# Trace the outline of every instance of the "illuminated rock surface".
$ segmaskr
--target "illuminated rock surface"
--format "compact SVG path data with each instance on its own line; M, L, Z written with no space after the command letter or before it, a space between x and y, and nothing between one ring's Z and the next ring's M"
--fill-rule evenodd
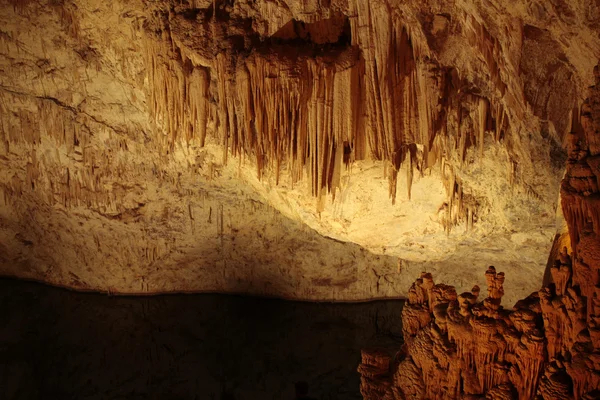
M509 306L532 291L542 279L548 250L557 231L557 196L565 158L562 146L593 77L591 72L600 54L600 9L589 1L513 2L350 0L167 1L119 0L0 0L0 273L85 290L130 293L177 291L210 291L249 293L307 300L359 300L403 295L418 272L425 270L463 292L476 283L483 288L482 263L493 264L506 273L504 303ZM587 178L578 183L592 191L595 183Z
M458 295L454 287L434 283L431 274L425 273L412 285L402 316L405 345L396 363L390 364L390 357L384 352L363 351L363 359L359 369L362 376L361 390L365 399L440 399L477 398L482 395L490 399L600 399L600 202L598 158L600 154L600 69L595 67L596 81L568 138L568 156L566 173L561 186L562 207L568 227L572 252L565 245L558 253L550 270L551 282L510 308L503 308L500 304L504 291L504 274L491 267L486 271L487 297L478 302L480 287Z

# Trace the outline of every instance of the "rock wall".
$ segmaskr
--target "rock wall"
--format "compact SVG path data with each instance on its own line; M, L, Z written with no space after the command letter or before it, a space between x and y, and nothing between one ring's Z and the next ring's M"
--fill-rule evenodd
M566 173L561 186L562 207L567 223L572 245L572 253L564 246L550 270L551 282L515 305L511 310L503 308L500 304L503 293L504 274L491 267L486 271L487 297L478 303L480 290L477 285L470 291L458 295L454 287L442 284L434 284L431 274L425 273L412 285L402 316L405 345L393 363L389 355L376 351L364 351L359 371L362 376L361 390L365 399L394 399L417 398L438 399L479 398L484 395L492 399L590 399L600 397L600 337L599 333L600 253L600 190L599 148L597 144L600 137L600 69L595 67L596 85L592 87L569 136L569 154Z
M600 55L599 8L586 2L518 2L509 8L501 2L413 2L341 0L281 1L195 1L0 0L0 229L0 273L88 290L142 293L180 290L247 292L311 300L353 300L402 295L416 271L424 269L450 279L461 290L476 276L474 272L480 256L501 263L509 278L517 270L534 280L541 277L546 260L542 253L555 235L556 196L564 162L561 147L591 79L591 54ZM526 278L508 286L505 300L513 302L533 287Z

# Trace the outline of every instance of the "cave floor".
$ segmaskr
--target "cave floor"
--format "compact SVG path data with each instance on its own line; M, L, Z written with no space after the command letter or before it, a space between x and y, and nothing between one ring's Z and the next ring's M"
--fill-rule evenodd
M295 399L294 382L307 381L311 396L317 399L360 399L358 367L361 347L383 347L391 350L400 348L402 301L383 301L355 304L305 303L215 294L181 295L166 295L150 297L120 297L68 291L39 284L0 278L0 399L199 399Z

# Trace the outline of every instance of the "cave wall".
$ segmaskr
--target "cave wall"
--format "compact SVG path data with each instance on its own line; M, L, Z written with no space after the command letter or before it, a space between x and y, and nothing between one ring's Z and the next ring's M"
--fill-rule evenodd
M563 143L592 78L593 54L599 55L598 6L587 2L518 2L510 7L498 2L299 1L180 1L2 0L0 11L0 165L0 258L0 273L83 289L139 293L179 290L247 292L313 300L352 300L408 294L405 288L426 261L428 270L450 277L454 269L463 265L471 277L482 253L492 258L510 252L505 270L541 277L546 255L540 253L554 236L558 186L564 165ZM532 288L525 279L504 297L514 301ZM453 282L462 288L469 279Z

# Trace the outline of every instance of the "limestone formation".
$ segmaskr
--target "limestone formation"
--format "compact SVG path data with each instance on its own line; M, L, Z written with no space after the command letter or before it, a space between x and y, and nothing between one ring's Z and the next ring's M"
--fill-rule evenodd
M600 394L600 226L598 218L600 208L596 159L600 150L596 145L600 132L600 75L596 68L596 82L581 110L581 129L570 132L567 168L561 187L562 206L571 238L572 252L564 246L551 268L552 282L518 303L510 310L500 305L503 294L504 274L489 266L485 274L489 296L478 303L479 288L457 296L453 287L434 283L431 274L425 272L412 286L402 314L405 344L396 362L383 369L387 355L376 353L364 358L360 368L363 394L367 399L384 398L456 399L483 396L492 399L596 399ZM379 365L376 376L365 374L368 365Z
M600 97L598 61L600 57L600 4L587 0L445 1L441 0L0 0L0 274L42 281L80 290L143 294L177 291L217 291L309 300L366 300L400 295L408 298L403 314L406 345L396 358L374 351L364 351L361 369L365 398L535 398L594 398L600 388L600 277ZM538 286L554 236L547 287L510 306ZM483 275L472 271L485 260L491 265ZM427 271L409 288L416 271ZM569 231L555 227L564 218ZM585 102L587 87L596 84ZM434 276L449 284L434 284Z
M0 0L0 273L86 290L141 294L171 291L218 291L248 293L311 300L359 300L404 295L415 272L424 269L453 280L460 293L471 288L474 266L482 255L498 266L506 256L513 261L502 267L509 281L516 271L526 270L529 278L506 285L504 299L513 302L531 290L547 260L542 251L555 234L556 198L564 164L562 146L571 130L575 133L595 122L577 118L600 48L600 8L585 1L506 1L281 0ZM582 162L584 148L573 142L572 186L585 192L597 191L597 161ZM589 145L594 157L600 145L593 140ZM478 274L476 284L482 287L486 280Z

